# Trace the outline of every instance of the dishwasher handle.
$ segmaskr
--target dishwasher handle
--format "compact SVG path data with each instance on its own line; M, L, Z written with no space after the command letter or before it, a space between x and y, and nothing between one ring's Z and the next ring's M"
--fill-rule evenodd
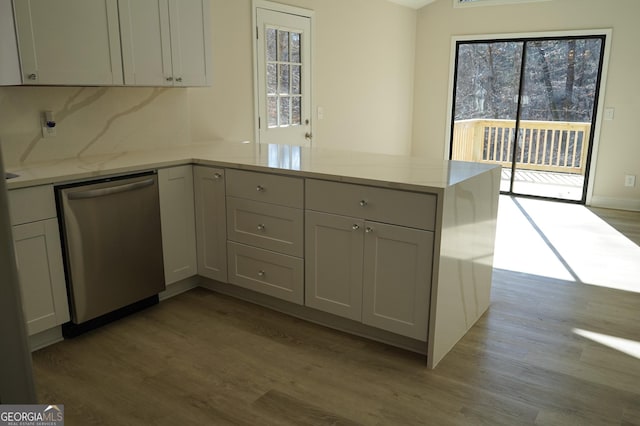
M141 181L122 185L84 191L72 192L68 194L68 199L71 200L95 198L120 193L135 190L154 185L155 180L152 178Z

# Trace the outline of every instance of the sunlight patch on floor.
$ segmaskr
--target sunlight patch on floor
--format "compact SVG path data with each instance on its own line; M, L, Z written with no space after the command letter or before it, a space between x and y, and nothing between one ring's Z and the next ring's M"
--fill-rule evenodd
M501 196L500 201L494 267L509 270L564 280L640 293L640 247L586 208L580 205L561 203L530 199Z
M580 336L598 343L616 350L638 359L640 359L640 342L590 331L581 329L574 328L572 332Z

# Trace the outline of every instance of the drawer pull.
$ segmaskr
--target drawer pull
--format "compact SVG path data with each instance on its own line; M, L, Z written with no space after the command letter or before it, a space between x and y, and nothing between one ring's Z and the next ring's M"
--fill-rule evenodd
M257 277L263 278L266 274L264 270L259 270L261 271L258 271L257 275L259 276Z
M353 224L355 225L352 225L352 228L354 231L359 229L361 227L357 224Z
M365 200L361 200L359 203L361 207L364 207L368 205L368 202Z
M262 186L261 185L257 185L256 189L258 193L259 192L264 192L265 190L266 189Z
M264 224L258 224L257 229L259 231L265 231L266 228Z
M214 173L214 178L217 179L221 179L222 175L221 173Z
M366 233L370 233L374 232L374 229L371 227L366 227L365 231Z

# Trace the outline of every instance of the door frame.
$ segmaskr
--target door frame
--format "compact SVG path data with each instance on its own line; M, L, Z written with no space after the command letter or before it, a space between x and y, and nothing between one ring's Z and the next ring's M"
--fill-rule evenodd
M602 58L602 67L598 92L598 98L595 108L595 114L593 118L593 138L591 148L590 164L588 173L585 177L586 181L586 193L585 204L590 206L593 196L593 190L600 140L606 90L606 86L613 30L609 28L593 29L561 31L510 33L471 35L457 35L451 37L449 82L448 86L447 117L445 133L446 145L444 151L444 159L449 161L451 150L451 139L453 112L453 94L455 81L456 63L456 43L462 41L489 40L493 41L535 38L556 38L605 35L604 50Z
M310 82L311 92L308 94L310 107L309 116L310 121L309 128L309 132L315 135L314 130L314 121L312 112L315 110L313 102L314 84L313 74L314 76L315 27L314 18L315 12L312 10L266 0L252 0L252 31L254 31L252 38L252 48L253 82L254 112L254 142L260 144L260 106L259 87L258 62L258 46L257 42L258 30L258 9L265 9L277 12L300 16L309 18L311 31L311 43L309 43L310 62L308 68L310 71Z

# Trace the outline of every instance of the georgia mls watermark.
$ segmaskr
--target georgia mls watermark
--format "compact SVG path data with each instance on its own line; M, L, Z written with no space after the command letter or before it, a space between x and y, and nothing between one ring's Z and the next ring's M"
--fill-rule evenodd
M64 426L64 405L18 405L0 404L0 426Z

